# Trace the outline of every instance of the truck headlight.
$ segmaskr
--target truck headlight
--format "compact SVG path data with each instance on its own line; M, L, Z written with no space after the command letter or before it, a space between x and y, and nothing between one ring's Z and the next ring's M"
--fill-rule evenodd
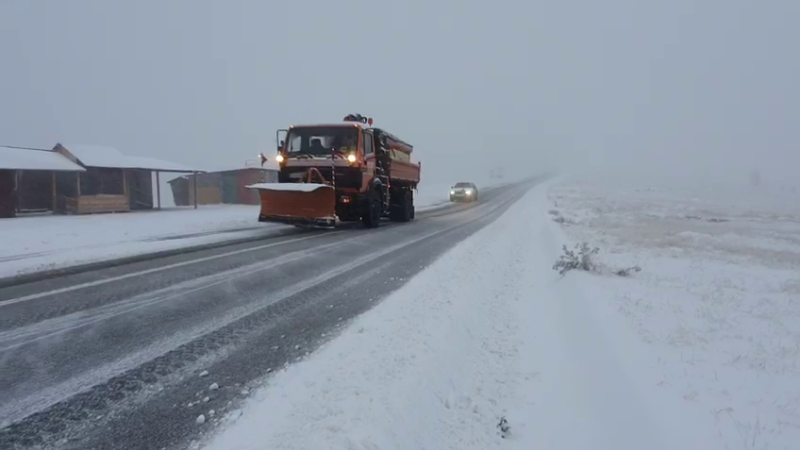
M282 163L284 160L284 159L283 155L279 154L276 156L276 160L278 163Z
M353 154L349 154L347 157L348 162L352 163L356 162L356 156Z

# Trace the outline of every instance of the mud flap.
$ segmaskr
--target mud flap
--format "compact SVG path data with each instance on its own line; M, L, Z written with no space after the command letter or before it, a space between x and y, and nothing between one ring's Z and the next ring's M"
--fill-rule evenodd
M330 228L336 224L335 211L335 191L330 185L311 183L261 183L246 187L257 190L260 198L261 210L258 218L259 222L267 222L289 224L303 226Z

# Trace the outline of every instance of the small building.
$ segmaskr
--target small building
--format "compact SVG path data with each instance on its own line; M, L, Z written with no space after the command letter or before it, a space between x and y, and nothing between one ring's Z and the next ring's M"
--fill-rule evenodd
M188 173L201 172L185 166L155 158L129 156L112 147L88 145L71 145L59 143L52 149L75 163L86 169L85 173L71 174L61 174L56 177L59 195L58 199L57 210L69 213L123 212L133 210L150 209L154 208L153 183L152 173L155 171L158 205L160 209L160 189L159 172Z
M0 218L6 218L15 217L18 212L55 211L57 203L57 178L63 174L70 174L74 176L82 172L87 172L85 168L71 161L63 155L52 150L5 146L0 146Z
M173 196L175 206L186 206L194 203L194 192L193 185L196 180L197 203L202 205L217 204L238 204L259 205L258 193L245 187L251 184L263 182L277 182L278 170L254 167L245 167L238 169L210 172L182 176L169 181Z
M128 156L111 147L57 144L52 150L5 146L0 148L0 217L15 217L18 213L48 211L56 213L86 213L119 212L154 208L153 181L152 175L155 171L157 208L160 208L160 186L158 182L160 172L195 173L199 171L175 163L153 158Z

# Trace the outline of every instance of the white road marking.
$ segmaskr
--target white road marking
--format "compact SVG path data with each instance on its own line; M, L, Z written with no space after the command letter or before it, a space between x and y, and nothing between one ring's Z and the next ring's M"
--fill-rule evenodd
M242 268L232 269L222 273L222 277L208 276L201 279L216 277L214 280L186 289L176 289L172 286L125 301L99 307L92 310L76 312L69 316L82 318L73 321L67 326L55 325L47 321L0 333L0 343L18 341L6 347L0 348L0 353L34 342L71 331L152 305L200 291L287 263L301 260L309 256L320 254L356 237L345 240L331 243L311 249L300 250L282 255L266 262ZM160 291L172 291L168 294L147 298L152 293L158 294ZM189 280L177 286L193 282ZM42 325L48 328L42 329ZM56 320L65 319L61 317Z
M261 250L267 248L308 240L319 237L341 233L344 231L333 231L327 233L308 236L242 249L219 254L177 263L103 279L79 284L7 300L0 302L0 307L16 304L45 297L86 288L110 283L122 280L190 265L254 251Z

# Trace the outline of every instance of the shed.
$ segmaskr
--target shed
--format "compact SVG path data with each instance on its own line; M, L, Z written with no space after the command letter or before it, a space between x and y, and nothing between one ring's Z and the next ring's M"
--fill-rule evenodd
M5 218L14 217L18 211L55 211L57 202L57 174L66 173L76 174L87 170L63 155L52 150L7 146L0 146L0 216Z
M86 145L76 145L59 143L53 149L86 169L85 173L75 174L66 174L57 178L59 192L58 203L59 210L71 213L121 212L139 209L153 209L152 172L156 173L157 194L160 189L159 172L174 172L195 173L201 171L171 162L154 158L125 155L115 148L106 146ZM160 195L156 195L159 200L160 209Z
M236 169L217 171L179 177L169 181L176 207L192 204L194 200L193 190L190 188L196 179L197 187L197 204L242 204L259 205L259 200L257 192L244 186L256 183L267 182L277 182L277 170L253 167L246 167Z

